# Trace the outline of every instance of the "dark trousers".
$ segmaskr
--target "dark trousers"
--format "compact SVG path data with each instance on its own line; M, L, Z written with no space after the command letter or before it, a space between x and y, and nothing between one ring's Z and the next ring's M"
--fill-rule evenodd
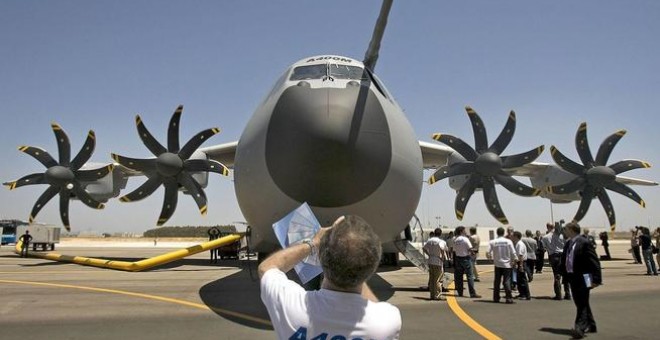
M603 247L606 254L606 257L608 260L612 258L611 257L609 249L609 244L603 244Z
M517 287L519 294L520 297L525 298L530 298L531 296L530 294L528 282L526 270L526 264L523 263L522 267L517 269Z
M535 270L537 271L535 272L542 272L543 267L544 263L545 251L541 251L537 252L536 266Z
M526 262L525 270L528 276L528 282L532 282L533 280L534 268L536 263L536 259L527 259Z
M560 269L561 258L561 254L560 253L549 255L549 258L553 273L554 278L554 282L553 284L554 288L555 298L561 298L561 285L562 277L559 267ZM565 282L563 285L565 294L565 296L570 296L570 290L569 283Z
M575 321L575 328L584 331L596 331L596 324L591 310L589 301L590 295L590 290L585 285L583 276L578 274L574 275L569 273L568 278L573 294L573 300L577 310Z
M512 299L511 281L512 272L512 268L505 268L495 267L495 275L493 289L494 287L493 297L493 301L498 302L500 301L500 287L503 282L505 293L505 297L508 301Z
M640 249L641 251L641 246L636 246L632 247L635 262L641 264L642 262L641 254Z
M470 296L477 295L474 286L474 279L470 256L463 257L455 256L454 261L454 278L456 290L459 296L463 296L463 274L467 275L468 281L468 287Z

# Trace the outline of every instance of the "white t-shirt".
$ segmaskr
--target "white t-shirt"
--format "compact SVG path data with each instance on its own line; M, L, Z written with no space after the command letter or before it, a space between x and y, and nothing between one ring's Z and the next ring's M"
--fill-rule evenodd
M516 252L517 256L521 257L522 262L527 260L527 248L523 241L521 240L519 240L515 245Z
M443 264L444 252L448 251L446 242L438 237L433 237L428 239L423 248L429 256L428 263L430 265L442 266Z
M512 241L504 237L499 237L489 242L488 250L488 254L492 254L493 259L495 267L506 268L512 268L512 261L516 256L516 251L512 242Z
M466 257L472 254L470 251L472 249L472 245L470 241L466 236L460 235L454 240L454 244L453 248L456 255L457 256L462 257Z
M288 279L284 273L275 267L265 272L261 280L261 298L268 311L271 321L279 339L344 339L348 340L387 339L398 339L401 326L401 316L398 308L386 302L374 302L364 299L360 294L340 292L324 289L316 291L306 291L298 284Z

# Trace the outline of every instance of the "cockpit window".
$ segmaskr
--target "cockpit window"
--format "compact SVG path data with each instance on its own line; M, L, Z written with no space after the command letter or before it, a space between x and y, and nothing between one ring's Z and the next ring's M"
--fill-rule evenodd
M357 80L368 79L368 75L364 73L362 68L357 66L334 64L318 64L316 65L300 66L295 68L290 78L291 81L311 79L322 79L328 76L337 79L346 79Z
M325 64L320 64L316 65L312 65L296 67L293 72L290 78L291 81L299 80L314 79L320 79L327 75L327 68Z
M359 67L355 66L344 65L334 64L329 64L329 74L336 79L346 79L359 80L363 79L363 69ZM364 73L364 78L366 79L367 75Z

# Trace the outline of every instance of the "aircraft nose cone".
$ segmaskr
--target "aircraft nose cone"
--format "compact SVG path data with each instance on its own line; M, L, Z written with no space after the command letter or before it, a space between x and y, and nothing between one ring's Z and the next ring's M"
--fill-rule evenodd
M321 207L335 207L348 205L364 199L379 187L387 175L392 155L388 123L382 106L375 95L366 87L349 86L345 89L329 88L317 89L301 86L293 86L284 91L274 109L268 126L266 144L266 160L269 173L278 187L290 197L298 201Z

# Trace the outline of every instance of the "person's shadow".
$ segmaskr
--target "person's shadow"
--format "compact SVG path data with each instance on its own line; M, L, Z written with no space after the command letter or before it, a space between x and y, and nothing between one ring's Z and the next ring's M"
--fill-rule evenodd
M572 329L556 328L546 327L544 327L539 329L539 331L544 332L546 332L559 335L573 336L573 333Z
M199 293L202 302L219 316L230 321L252 328L268 330L273 330L268 313L260 298L260 286L256 269L256 262L244 267L239 272L206 284L200 288ZM389 283L377 275L373 275L368 284L376 296L381 301L385 301L392 297L394 291ZM287 274L290 279L299 283L298 277L293 270Z

